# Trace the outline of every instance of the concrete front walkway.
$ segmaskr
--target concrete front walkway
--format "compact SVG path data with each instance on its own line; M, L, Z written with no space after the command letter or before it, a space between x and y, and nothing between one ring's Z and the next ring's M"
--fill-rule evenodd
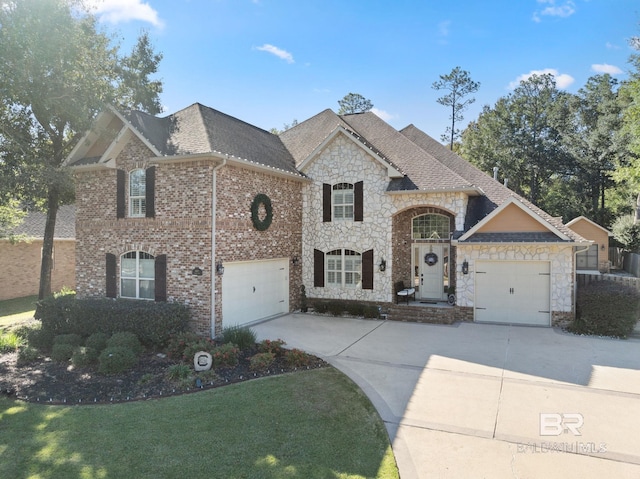
M299 348L323 358L354 380L370 398L386 425L402 479L419 478L561 478L640 477L640 339L619 340L572 336L556 329L463 323L450 326L326 317L307 314L291 314L253 326L259 339L284 339L290 348Z

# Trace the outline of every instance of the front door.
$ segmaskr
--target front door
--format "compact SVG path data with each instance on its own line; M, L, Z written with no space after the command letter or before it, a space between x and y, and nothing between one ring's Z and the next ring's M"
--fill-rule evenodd
M448 286L449 262L449 245L440 243L434 244L426 244L414 244L413 249L413 260L414 282L416 289L416 299L431 300L441 300L446 299L446 287Z

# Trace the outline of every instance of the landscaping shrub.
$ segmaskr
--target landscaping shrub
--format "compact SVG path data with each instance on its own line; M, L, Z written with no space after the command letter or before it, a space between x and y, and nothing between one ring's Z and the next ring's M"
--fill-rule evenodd
M20 366L32 363L36 361L39 357L39 351L35 348L27 345L19 348L18 351L17 361L17 365Z
M183 350L182 360L189 364L193 364L195 354L200 351L205 351L211 354L216 349L216 345L213 340L201 337L197 337L197 339L192 342L188 343Z
M54 337L53 345L60 344L69 344L75 347L82 345L82 337L77 334L62 334Z
M332 315L338 317L336 316L341 316L342 314L345 310L345 306L342 302L334 300L335 301L332 301L328 302L328 312Z
M107 345L107 341L109 340L109 335L105 333L98 332L92 334L86 339L85 344L86 347L91 348L99 352L105 349Z
M298 349L293 348L295 349L289 350L285 353L285 358L290 367L301 367L309 365L311 362L312 357L303 351Z
M258 351L261 353L272 353L275 357L279 357L283 356L286 350L285 351L284 347L287 343L281 339L273 340L269 340L268 339L261 341L258 345Z
M167 372L167 376L170 380L175 381L180 381L185 379L189 379L193 373L192 369L186 364L175 364L168 367Z
M320 314L325 314L328 310L328 303L323 301L315 301L317 302L313 302L313 307L314 311Z
M155 348L163 348L172 335L185 331L189 320L189 308L179 303L154 302L123 299L76 299L74 294L48 298L39 302L35 317L41 321L42 331L39 341L46 347L50 347L54 336L61 334L75 333L85 337L97 332L112 334L125 331L135 334L143 344Z
M82 346L74 349L73 353L71 357L71 363L76 367L86 367L94 364L98 362L99 352L95 349L90 347Z
M203 338L192 332L183 332L172 336L169 340L165 351L170 358L179 360L183 360L185 357L185 349L192 344L203 340ZM198 351L194 351L194 353Z
M365 318L374 319L376 319L380 317L380 310L378 306L372 305L367 305L363 307L363 312L362 316Z
M250 369L253 371L266 371L273 362L275 358L275 354L270 352L265 352L261 353L258 353L250 358Z
M51 360L58 362L66 362L71 358L76 347L75 345L64 343L53 344L51 355Z
M108 348L121 347L129 349L137 356L138 356L143 352L143 348L141 344L136 335L130 332L120 332L114 334L108 339L106 347Z
M211 352L213 362L212 365L213 368L226 367L232 367L238 364L240 351L238 347L231 343L227 343L220 346L214 348Z
M99 372L105 374L117 374L130 369L137 363L137 358L133 351L124 347L108 347L99 355Z
M640 308L640 294L635 288L610 281L595 281L578 289L576 318L569 327L569 331L579 334L599 335L626 338L631 334L638 319Z
M352 316L362 317L364 316L364 312L365 306L361 303L354 302L350 302L348 303L347 303L345 308L347 313Z
M24 344L24 339L20 336L14 332L0 334L0 353L11 352L18 350L18 348Z
M234 344L241 350L249 349L255 346L256 340L256 333L249 328L238 326L231 326L223 329L221 340L224 344L229 343Z

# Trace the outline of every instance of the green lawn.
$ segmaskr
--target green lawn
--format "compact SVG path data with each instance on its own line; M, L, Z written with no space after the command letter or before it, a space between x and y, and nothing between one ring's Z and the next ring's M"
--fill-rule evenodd
M106 406L50 406L0 399L0 477L19 479L26 478L164 478L270 478L399 478L384 425L370 402L348 378L332 367L256 380L211 390L170 398Z
M32 318L35 311L35 304L38 299L37 295L13 299L0 301L0 330L8 327L17 325Z

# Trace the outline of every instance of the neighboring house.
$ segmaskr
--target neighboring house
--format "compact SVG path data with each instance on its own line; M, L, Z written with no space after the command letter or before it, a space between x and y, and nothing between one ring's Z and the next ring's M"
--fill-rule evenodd
M22 223L13 230L12 234L18 237L18 241L12 241L7 238L0 239L0 300L15 298L38 294L41 266L43 239L47 214L33 211L27 214ZM75 289L75 209L73 205L59 207L54 235L53 260L53 266L51 280L52 291L58 291L64 287Z
M573 317L574 247L589 244L584 238L480 171L413 126L397 131L372 113L339 116L328 109L277 136L197 103L163 119L136 112L105 111L67 159L76 176L78 295L183 301L192 307L194 329L202 335L217 335L223 326L247 323L293 310L298 307L300 286L305 285L308 298L356 300L389 307L395 302L395 286L399 281L416 288L416 304L446 302L448 292L456 289L457 305L447 309L455 319L547 325Z
M609 259L609 237L613 236L613 233L584 216L580 216L567 223L566 226L584 238L594 242L585 251L585 247L577 248L576 263L577 274L588 274L609 273L611 265Z

